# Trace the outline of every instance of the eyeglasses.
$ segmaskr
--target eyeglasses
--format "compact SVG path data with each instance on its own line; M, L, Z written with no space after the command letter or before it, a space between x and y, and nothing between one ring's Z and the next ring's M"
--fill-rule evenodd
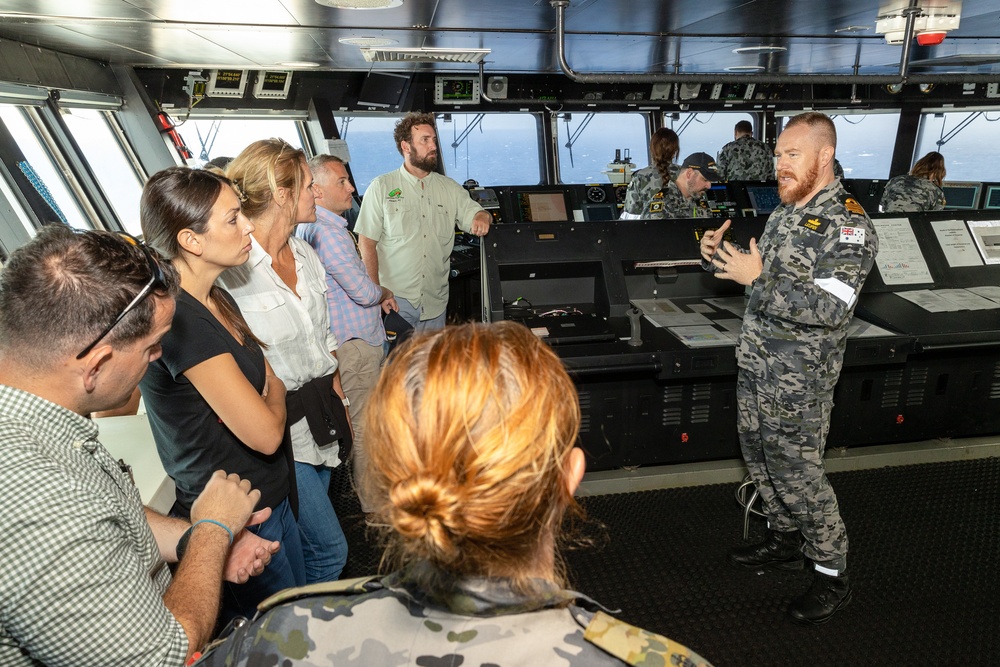
M87 346L75 358L80 360L86 355L123 319L154 291L168 289L166 278L164 272L149 248L133 236L123 232L116 232L117 236L131 245L141 249L147 261L151 274L151 278L108 326Z

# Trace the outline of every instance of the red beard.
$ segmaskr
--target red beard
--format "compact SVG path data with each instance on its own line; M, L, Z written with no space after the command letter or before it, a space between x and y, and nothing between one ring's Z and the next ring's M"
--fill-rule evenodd
M779 183L778 190L781 201L785 204L791 204L797 202L810 193L814 188L818 180L818 161L817 159L802 180L798 180L791 171L786 170L778 173ZM794 179L789 182L783 182L779 179L788 175Z

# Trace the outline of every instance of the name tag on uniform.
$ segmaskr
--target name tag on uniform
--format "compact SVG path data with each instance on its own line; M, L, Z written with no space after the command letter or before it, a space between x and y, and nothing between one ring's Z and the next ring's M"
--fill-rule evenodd
M861 228L851 227L842 227L840 230L840 242L849 244L862 245L865 241L865 230Z
M799 226L821 234L825 232L830 223L828 220L816 217L807 217L799 223Z

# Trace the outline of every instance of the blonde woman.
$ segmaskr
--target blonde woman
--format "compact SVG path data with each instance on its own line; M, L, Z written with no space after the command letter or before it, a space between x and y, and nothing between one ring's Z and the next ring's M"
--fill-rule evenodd
M702 666L709 663L680 644L614 619L588 598L568 590L557 550L564 515L580 511L573 495L584 473L584 453L575 447L581 418L574 386L556 355L520 323L502 322L494 325L470 324L419 335L394 353L373 393L367 419L368 481L381 499L380 512L389 532L386 559L396 570L389 576L335 583L323 591L302 591L294 602L268 605L255 622L245 627L206 660L205 665L309 665L348 662L360 664L421 664L598 665L646 664Z
M265 357L287 389L287 427L294 456L294 473L297 492L298 518L308 583L337 580L347 560L347 542L328 495L331 469L341 463L341 441L349 435L349 426L338 430L332 427L332 401L347 403L341 385L335 353L339 343L330 331L326 298L325 270L317 255L307 242L292 235L297 224L316 221L316 207L311 174L303 153L279 138L253 142L228 165L227 174L243 195L242 212L254 226L248 262L225 271L219 281L235 297L253 333L266 344Z

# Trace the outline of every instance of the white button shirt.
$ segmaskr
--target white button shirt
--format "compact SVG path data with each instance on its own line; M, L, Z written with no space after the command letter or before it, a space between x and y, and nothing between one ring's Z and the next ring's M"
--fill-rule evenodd
M252 332L267 345L264 353L274 372L284 383L288 391L298 390L309 380L336 372L338 361L330 352L338 348L338 341L330 330L326 296L325 271L315 251L302 239L293 237L288 240L295 259L296 287L295 293L282 281L272 266L272 259L252 236L249 260L241 266L230 268L220 276L219 283L235 298ZM295 461L333 467L339 465L339 442L320 449L313 438L304 418L290 428Z

